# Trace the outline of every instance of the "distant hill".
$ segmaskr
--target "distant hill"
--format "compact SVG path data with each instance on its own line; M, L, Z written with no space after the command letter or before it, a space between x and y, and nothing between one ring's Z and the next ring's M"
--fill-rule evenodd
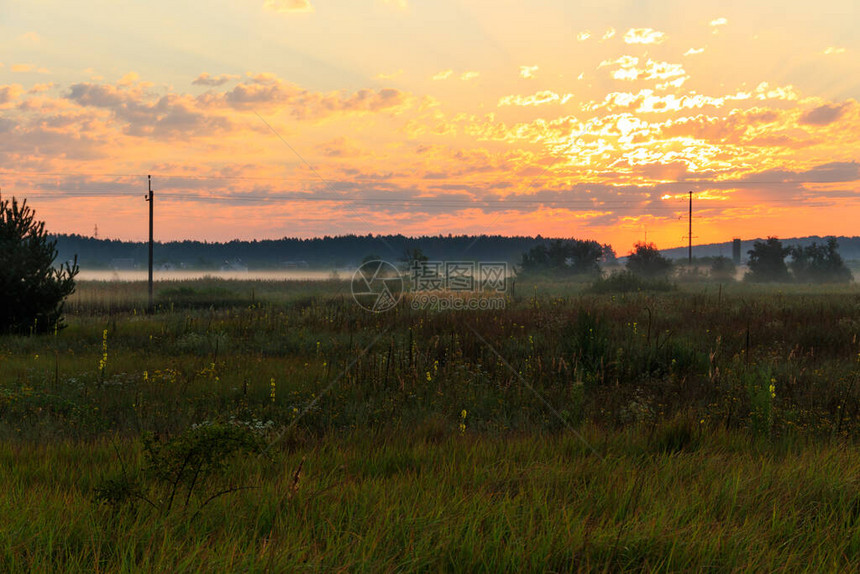
M219 243L184 241L156 243L154 253L155 267L192 270L243 269L264 270L353 268L370 255L392 262L401 261L407 250L420 249L432 260L447 261L474 261L519 263L524 252L541 243L547 243L557 238L488 235L478 236L459 235L408 237L401 235L377 236L348 235L307 239L285 238L276 240L238 241ZM89 270L110 269L132 270L147 268L148 252L146 243L93 238L76 235L56 235L59 261L71 260L77 253L80 268ZM732 243L727 242L693 246L693 257L732 256ZM840 252L845 260L860 260L860 237L838 237ZM811 237L782 239L784 245L806 245L813 242L823 243L827 238ZM664 256L678 259L687 258L687 248L662 249ZM746 260L748 250L752 249L755 239L742 240L742 261Z
M693 257L713 257L721 255L728 257L732 257L732 242L710 244L693 246ZM843 236L837 236L840 254L844 260L860 260L860 237L856 236L849 237ZM795 245L806 246L814 242L820 244L826 243L827 237L813 236L794 238L779 238L785 247ZM688 247L661 250L661 254L669 258L676 259L686 259L688 255ZM741 239L741 256L742 262L746 261L748 257L747 252L752 249L755 241L765 241L765 238Z

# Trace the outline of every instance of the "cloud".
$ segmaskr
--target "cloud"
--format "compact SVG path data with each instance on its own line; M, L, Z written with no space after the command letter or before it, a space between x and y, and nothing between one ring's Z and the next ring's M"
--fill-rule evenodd
M846 52L846 49L842 47L827 47L822 53L825 55L832 55L841 54Z
M586 30L586 31L579 32L577 35L577 40L581 42L586 40L590 38L591 36L591 32Z
M46 83L36 84L27 92L30 94L36 94L45 92L56 86L53 82Z
M695 48L690 48L690 49L686 51L683 55L684 56L688 56L700 54L704 52L706 48L693 49Z
M197 109L197 101L189 96L177 94L169 94L159 97L145 94L140 86L131 87L119 85L79 83L71 86L65 98L81 106L109 110L118 119L125 122L124 134L139 137L152 137L164 139L199 137L214 134L225 130L231 125L227 119L219 116L205 113Z
M498 105L500 107L512 105L513 106L534 106L551 103L555 103L566 104L573 96L573 94L558 94L548 90L544 90L529 96L514 95L504 96L499 100Z
M239 79L239 76L230 74L222 74L214 76L211 76L207 73L201 73L196 79L192 81L192 85L197 85L214 87L223 85L235 79Z
M461 74L460 79L464 81L467 81L478 78L480 75L480 73L476 71L468 71Z
M612 72L612 78L619 80L634 80L639 77L640 71L636 69L639 61L637 57L626 55L624 55L615 60L604 60L598 65L598 69L607 66L618 65L619 69Z
M740 180L746 182L769 182L773 181L784 182L817 183L851 182L860 180L860 163L854 162L832 162L826 164L822 164L805 171L798 171L779 169L768 170L750 175Z
M665 33L649 28L631 28L626 33L624 37L625 44L661 44L666 38Z
M605 41L615 36L616 32L615 28L609 27L601 37L601 41Z
M724 17L720 17L710 21L709 26L714 27L724 26L728 24L728 20Z
M540 66L535 65L533 66L520 66L520 76L525 79L530 79L534 78L535 72L537 72Z
M847 102L840 105L830 104L825 104L806 112L799 118L798 123L806 125L824 126L832 123L840 119L849 108L849 103Z
M30 64L15 64L11 66L11 72L23 73L33 71L34 66Z
M139 82L140 78L138 74L134 72L129 72L120 78L117 85L124 86L129 86L135 83Z
M401 68L395 71L388 73L381 73L377 74L376 78L383 80L390 80L395 79L402 76L404 72Z
M363 89L350 93L342 91L326 93L309 91L283 81L271 74L258 74L250 77L227 92L217 93L208 92L197 97L196 101L202 106L212 108L225 107L242 110L271 109L282 109L297 119L319 120L338 114L395 111L409 104L414 99L409 94L393 88L384 88L379 90Z
M666 62L653 61L649 59L647 63L646 74L646 80L665 80L682 77L686 77L686 72L680 64L673 64Z
M17 100L18 98L24 91L21 85L17 84L8 85L0 86L0 106L6 104L10 104Z
M320 153L326 157L349 158L361 157L369 154L363 149L359 143L351 139L342 136L333 139L323 144L316 146Z
M449 79L453 74L453 70L449 69L447 70L441 71L436 74L431 79L437 81Z
M265 0L264 4L264 8L281 13L309 13L315 11L309 0Z

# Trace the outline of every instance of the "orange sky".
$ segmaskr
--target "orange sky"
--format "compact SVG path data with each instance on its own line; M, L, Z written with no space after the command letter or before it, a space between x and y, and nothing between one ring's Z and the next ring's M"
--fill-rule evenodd
M146 173L154 176L157 239L220 240L345 234L536 234L594 239L612 244L621 255L646 236L663 248L685 244L687 193L694 190L694 242L729 241L733 236L860 235L860 105L860 9L854 0L826 2L761 1L754 6L703 2L398 0L216 0L203 10L168 2L96 1L86 9L50 0L6 0L0 26L0 187L5 196L26 197L51 231L107 237L140 240L147 236Z

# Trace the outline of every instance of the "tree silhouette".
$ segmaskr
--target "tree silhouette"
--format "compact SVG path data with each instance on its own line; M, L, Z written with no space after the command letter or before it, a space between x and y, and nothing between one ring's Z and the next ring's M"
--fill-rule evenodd
M814 243L805 247L797 246L790 248L792 260L789 265L793 274L798 281L809 282L825 282L829 283L848 282L852 281L852 275L838 252L838 243L834 237L829 237L825 246Z
M749 258L748 263L749 271L745 276L745 280L759 282L786 282L791 280L785 258L792 250L784 246L776 237L768 237L766 241L756 241L752 249L748 251Z
M604 254L604 247L592 240L562 240L558 239L548 244L540 243L522 255L520 266L524 272L547 272L555 274L579 275L600 273L599 263Z
M25 200L19 205L16 199L4 200L0 197L0 293L4 302L0 306L0 332L14 333L47 332L62 327L62 311L65 298L75 291L74 277L78 274L77 258L73 263L61 264L59 268L54 268L53 264L57 255L56 240L49 240L44 228L44 222L35 221L35 212L28 206Z
M629 254L626 265L628 270L642 277L649 278L666 278L672 269L672 262L663 256L662 256L654 243L637 242L634 247L634 251Z

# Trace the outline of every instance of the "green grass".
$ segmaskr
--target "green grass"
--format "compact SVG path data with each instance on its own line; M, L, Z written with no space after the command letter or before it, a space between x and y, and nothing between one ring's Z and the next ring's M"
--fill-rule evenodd
M351 301L348 282L248 282L207 280L157 286L158 312L147 315L144 284L83 283L67 306L69 327L55 335L0 339L0 571L409 571L846 570L856 567L860 545L860 292L856 285L820 288L811 286L683 285L669 293L588 294L584 284L521 283L503 311L417 313L404 304L387 314L368 314ZM141 439L150 432L169 442L205 422L248 427L267 448L263 454L234 455L224 471L202 477L169 513L163 509L169 489L155 476ZM135 479L154 506L137 498L113 505L98 501L105 485L122 478Z

